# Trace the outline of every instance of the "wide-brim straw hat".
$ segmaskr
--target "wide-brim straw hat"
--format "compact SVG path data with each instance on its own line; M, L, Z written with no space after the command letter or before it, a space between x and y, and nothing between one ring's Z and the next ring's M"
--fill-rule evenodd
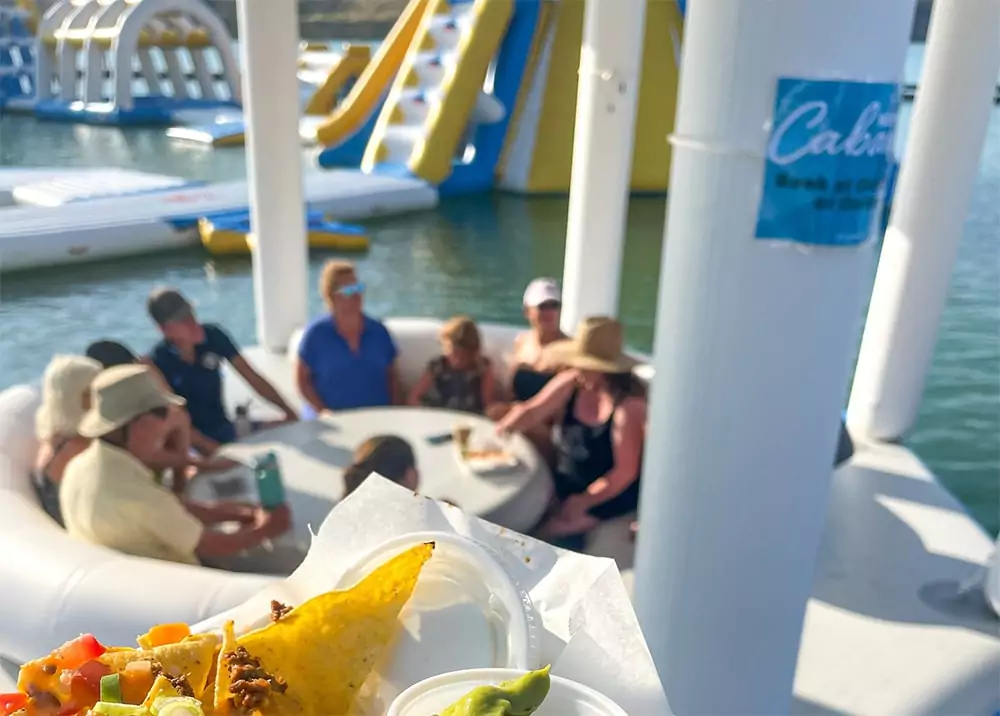
M612 318L602 317L594 317L583 320L580 324L574 338L555 342L545 347L543 355L546 362L579 369L607 373L628 373L640 362L624 353L623 345L623 332L621 324Z
M94 380L91 386L91 407L81 421L78 431L81 436L88 438L99 438L127 424L136 418L155 409L173 406L183 406L186 401L179 396L164 392L155 380L148 366L131 364L112 367L101 372Z

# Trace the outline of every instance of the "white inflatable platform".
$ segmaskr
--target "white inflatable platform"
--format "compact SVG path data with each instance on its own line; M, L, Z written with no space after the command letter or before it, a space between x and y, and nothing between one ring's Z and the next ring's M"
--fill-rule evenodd
M245 181L204 184L166 176L109 169L74 170L0 170L0 272L6 272L133 255L197 244L196 220L199 216L247 209L249 200ZM304 193L308 209L321 211L338 220L356 220L435 207L438 199L437 190L420 180L343 170L309 171L304 175Z

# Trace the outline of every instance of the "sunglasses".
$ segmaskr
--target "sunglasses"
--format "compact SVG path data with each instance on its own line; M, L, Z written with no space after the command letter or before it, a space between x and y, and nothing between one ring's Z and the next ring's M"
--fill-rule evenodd
M558 310L561 308L561 302L557 301L545 301L538 305L538 309L543 311Z
M151 410L147 411L147 414L153 415L162 420L166 419L169 413L169 409L166 407L158 407Z
M365 290L365 284L358 281L357 283L345 285L338 288L335 292L336 294L344 297L348 297L363 294Z

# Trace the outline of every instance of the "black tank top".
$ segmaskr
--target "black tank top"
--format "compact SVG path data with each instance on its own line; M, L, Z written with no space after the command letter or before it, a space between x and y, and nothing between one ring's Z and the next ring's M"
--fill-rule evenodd
M594 426L583 423L575 416L575 411L579 390L575 389L568 402L563 417L558 426L555 438L555 445L557 449L557 471L562 479L563 487L571 494L583 492L590 484L610 471L614 465L614 453L612 437L612 429L614 418L614 409L606 422Z
M521 366L513 373L512 382L513 393L516 400L522 402L529 400L539 393L551 379L555 376L555 372L547 372L537 371L527 367Z
M557 453L556 471L553 477L557 495L560 499L584 492L591 484L611 471L615 464L613 441L613 425L618 403L605 423L594 426L583 423L574 415L578 392L576 388L569 400L561 421L557 426L554 440ZM640 481L638 475L636 480L618 495L591 509L590 514L601 520L608 520L635 512L638 505Z

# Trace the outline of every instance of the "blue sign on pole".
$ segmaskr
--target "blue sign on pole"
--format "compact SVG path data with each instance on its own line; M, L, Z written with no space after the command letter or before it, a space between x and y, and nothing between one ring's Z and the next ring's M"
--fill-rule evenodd
M763 189L756 230L757 239L784 240L814 245L847 246L864 243L879 220L888 170L893 162L893 147L899 102L899 86L895 83L779 78L772 127L767 146Z

